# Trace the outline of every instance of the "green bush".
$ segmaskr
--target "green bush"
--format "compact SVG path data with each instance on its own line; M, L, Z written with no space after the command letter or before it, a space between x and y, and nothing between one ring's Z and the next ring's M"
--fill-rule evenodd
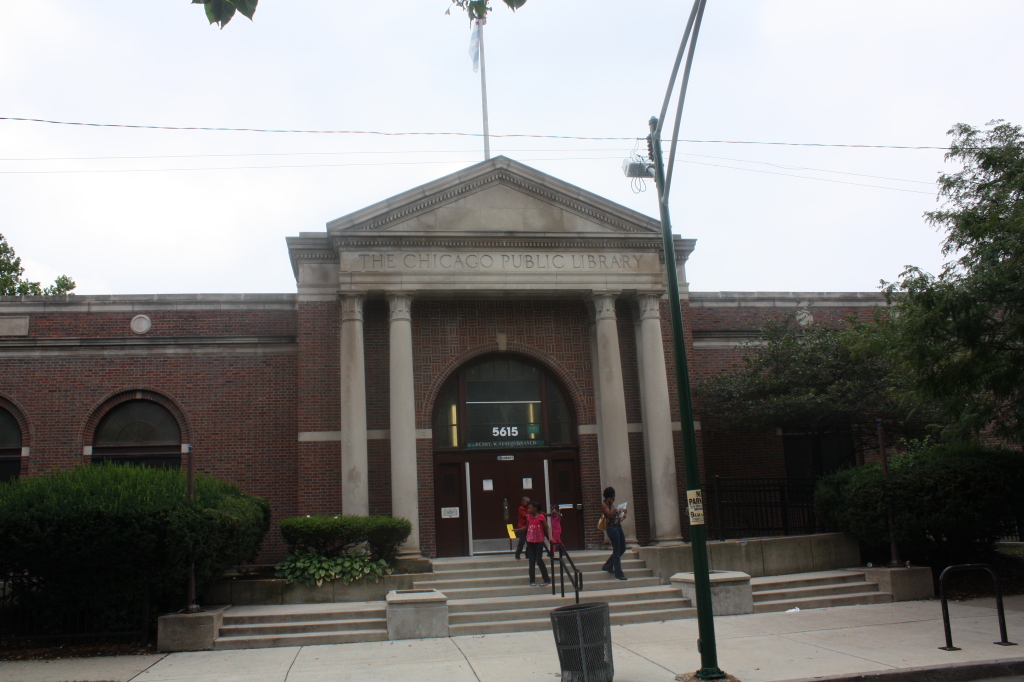
M885 509L892 508L894 536L904 558L937 566L951 563L976 560L990 550L996 541L1009 533L1024 516L1024 454L1016 451L985 449L977 444L951 444L938 446L923 446L891 459L888 480L883 476L880 465L874 464L839 472L819 481L815 495L815 508L819 519L828 529L849 532L859 539L872 556L883 556L889 543Z
M330 516L306 516L283 519L280 523L281 532L292 554L314 553L328 557L336 557L366 541L368 528L368 517L352 515Z
M345 585L358 580L370 578L379 583L380 578L392 571L383 560L375 560L366 552L351 552L335 557L327 557L315 552L304 552L290 555L276 565L277 577L285 579L288 584L298 581L310 587L319 586L326 582L340 578Z
M406 518L379 515L369 516L366 542L374 559L381 560L389 565L393 565L399 546L410 536L412 529L412 523Z
M40 595L61 593L64 599L95 592L95 585L114 585L104 598L111 600L147 592L152 612L177 608L182 604L190 563L194 557L198 593L221 577L225 570L255 556L269 525L271 509L265 500L243 493L237 486L206 476L197 476L195 503L186 500L186 478L182 471L115 464L97 464L45 475L26 477L0 485L0 576L29 577Z

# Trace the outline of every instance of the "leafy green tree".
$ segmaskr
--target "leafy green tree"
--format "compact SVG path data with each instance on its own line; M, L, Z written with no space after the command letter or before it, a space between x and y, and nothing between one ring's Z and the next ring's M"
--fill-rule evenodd
M703 422L713 430L752 430L782 427L809 433L815 469L821 472L822 444L837 433L852 433L859 449L877 446L877 423L883 422L887 443L924 434L933 423L934 408L919 398L905 370L886 351L892 323L881 315L870 321L847 320L842 326L811 325L802 327L793 314L766 319L757 338L746 345L746 356L740 369L707 379L695 387Z
M894 349L912 369L918 385L925 394L941 402L947 417L966 434L980 434L991 430L997 435L1024 444L1024 137L1021 126L993 120L984 131L962 123L948 131L954 139L945 159L963 164L961 171L939 176L939 196L946 201L941 210L925 213L928 222L946 232L942 254L951 257L937 277L909 265L896 282L887 284L885 291L895 306L897 328Z
M466 11L470 20L485 18L488 12L492 10L487 0L452 0L452 5L457 7ZM521 7L525 4L526 0L503 0L506 5L514 11ZM445 13L450 13L450 9Z
M237 11L252 20L257 7L258 0L192 0L192 4L203 4L210 24L216 23L220 24L221 30L228 23Z
M60 295L69 293L77 287L73 279L65 275L58 276L53 285L43 288L39 282L32 282L22 278L25 269L21 266L21 258L17 257L14 250L7 242L4 236L0 233L0 295Z

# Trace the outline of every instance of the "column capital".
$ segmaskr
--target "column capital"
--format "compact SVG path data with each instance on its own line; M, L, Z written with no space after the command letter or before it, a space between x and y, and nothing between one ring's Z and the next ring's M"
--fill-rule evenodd
M340 296L341 321L363 321L363 304L366 297L362 294L348 294Z
M411 306L413 298L411 294L387 294L386 298L389 304L390 320L411 320Z
M590 301L593 311L595 321L602 320L613 320L616 318L615 307L617 292L594 292L590 297Z
M660 320L660 307L661 293L642 292L637 295L637 304L639 312L639 320L650 319Z

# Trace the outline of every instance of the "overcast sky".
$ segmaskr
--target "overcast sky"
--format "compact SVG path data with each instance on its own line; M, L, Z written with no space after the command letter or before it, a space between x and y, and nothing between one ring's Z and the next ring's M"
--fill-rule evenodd
M419 132L481 132L479 78L470 68L468 20L443 0L393 0L389 2L262 0L253 23L238 15L223 31L207 25L202 9L185 1L0 0L0 116L101 123ZM27 277L48 282L63 272L77 279L79 294L295 291L284 237L323 229L327 221L482 160L482 141L474 137L320 135L110 129L0 121L0 231L23 259ZM1018 0L945 1L708 0L681 132L687 139L942 147L956 121L980 125L997 117L1024 124L1024 4ZM934 180L947 166L941 150L890 150L708 143L684 143L673 183L672 218L678 234L699 240L687 270L693 291L872 291L911 263L935 272L941 264L940 236L921 216L936 206ZM516 13L496 0L485 34L491 133L641 138L660 104L690 5L689 1L530 0ZM521 138L492 140L491 149L649 215L658 215L653 187L636 195L619 167L634 143Z

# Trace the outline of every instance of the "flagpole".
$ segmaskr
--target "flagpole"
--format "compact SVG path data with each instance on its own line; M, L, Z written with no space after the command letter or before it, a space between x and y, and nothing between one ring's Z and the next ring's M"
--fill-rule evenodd
M490 151L488 113L486 82L485 56L484 51L484 33L483 28L486 23L486 18L482 18L477 20L479 27L479 55L481 82L482 108L483 124L484 150L485 160L489 160L491 156Z

